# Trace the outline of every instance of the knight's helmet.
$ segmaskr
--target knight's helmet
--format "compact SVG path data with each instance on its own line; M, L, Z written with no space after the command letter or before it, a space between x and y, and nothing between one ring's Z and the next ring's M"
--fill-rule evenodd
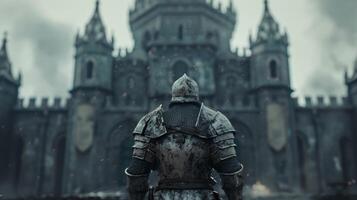
M199 100L199 88L197 82L185 74L184 75L175 81L172 87L172 97L171 102L177 102L181 103L188 102L198 102Z

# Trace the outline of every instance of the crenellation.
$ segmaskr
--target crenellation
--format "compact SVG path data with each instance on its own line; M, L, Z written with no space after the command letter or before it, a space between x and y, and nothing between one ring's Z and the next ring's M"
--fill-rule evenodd
M317 106L325 106L325 100L323 96L318 96L317 99Z
M71 103L71 98L67 98L66 100L65 107L68 108Z
M305 106L309 107L313 106L312 99L311 97L305 97Z
M329 97L330 105L331 106L338 106L338 102L337 97L333 96L331 96Z
M306 107L326 107L324 108L334 107L347 106L348 104L348 100L346 97L340 98L339 98L335 96L330 96L327 98L323 96L319 96L315 98L313 98L308 96L303 99L305 100L304 104L300 104L298 101L298 98L296 97L293 98L294 104L295 106Z
M293 97L292 100L294 106L299 106L299 98L297 97Z
M36 98L32 97L29 99L28 109L29 108L36 108Z
M38 103L37 99L33 97L28 99L21 98L17 100L16 109L32 110L51 109L55 109L53 110L59 109L63 109L67 108L67 105L62 105L62 99L59 97L55 97L52 102L52 100L50 98L46 97L41 98L40 103Z
M48 103L49 99L45 97L46 98L42 98L41 101L41 108L48 108L49 107Z
M342 97L342 105L346 105L344 106L349 105L349 101L348 97Z
M57 97L54 99L53 109L54 108L61 108L61 98Z
M16 108L23 108L24 106L24 100L25 99L21 98L17 100Z

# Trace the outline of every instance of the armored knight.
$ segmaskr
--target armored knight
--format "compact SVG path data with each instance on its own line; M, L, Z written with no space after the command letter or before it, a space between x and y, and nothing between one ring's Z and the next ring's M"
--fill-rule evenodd
M208 108L204 104L199 102L199 89L197 83L185 74L175 82L172 87L172 99L168 109L164 110L161 106L143 117L139 122L133 132L134 136L133 157L131 164L125 171L128 178L128 187L129 199L134 200L150 199L161 200L185 199L206 200L220 199L218 195L212 188L214 181L211 177L212 170L215 169L220 176L223 190L229 200L238 200L242 199L242 173L243 167L238 161L235 148L234 137L235 130L227 118L221 113ZM148 178L151 170L158 171L158 186L154 189L149 191Z

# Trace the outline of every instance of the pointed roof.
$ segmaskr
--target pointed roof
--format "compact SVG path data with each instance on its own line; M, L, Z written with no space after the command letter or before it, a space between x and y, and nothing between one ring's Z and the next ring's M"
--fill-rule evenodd
M280 39L282 35L280 31L280 29L279 25L274 18L271 13L268 0L264 0L264 10L263 17L259 26L257 37L257 40L260 41L275 39Z
M1 48L0 51L0 70L1 68L10 67L9 65L4 65L5 63L9 64L9 60L7 52L7 34L5 31L4 35Z
M11 63L8 56L7 47L7 34L5 31L4 36L2 42L2 44L0 50L0 78L4 78L9 81L17 84L19 82L17 81L16 81L12 74Z
M10 63L7 51L7 34L5 31L4 35L1 48L0 51L0 71L2 72L6 72L10 74L11 74L11 63Z
M102 21L100 13L100 4L99 0L96 0L96 4L95 9L93 15L88 23L85 28L85 33L84 35L85 39L93 40L98 41L107 41L105 27Z

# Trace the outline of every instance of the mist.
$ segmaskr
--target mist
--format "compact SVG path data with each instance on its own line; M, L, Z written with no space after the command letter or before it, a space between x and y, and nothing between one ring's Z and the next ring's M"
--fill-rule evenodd
M345 70L349 70L351 76L353 61L357 55L357 21L356 23L357 15L356 9L357 7L357 0L345 0L341 1L331 0L315 0L311 2L316 12L313 25L314 29L312 36L315 41L321 50L321 51L315 55L318 57L320 67L316 68L312 74L310 74L306 86L311 93L326 94L345 94L346 90L344 84L343 75Z
M72 66L67 66L68 61L72 58L71 48L74 40L73 31L70 26L55 21L42 14L41 10L29 1L13 1L5 0L0 5L0 10L1 16L11 16L11 18L6 18L6 23L11 24L11 27L8 26L10 39L9 38L10 60L21 60L19 63L26 66L15 66L21 68L24 79L23 84L29 86L32 94L43 95L60 96L66 93L69 87L68 84L70 83L68 69ZM12 52L12 46L14 43L23 45L19 48L15 48L21 52ZM18 56L18 54L27 54L27 60L22 60Z

